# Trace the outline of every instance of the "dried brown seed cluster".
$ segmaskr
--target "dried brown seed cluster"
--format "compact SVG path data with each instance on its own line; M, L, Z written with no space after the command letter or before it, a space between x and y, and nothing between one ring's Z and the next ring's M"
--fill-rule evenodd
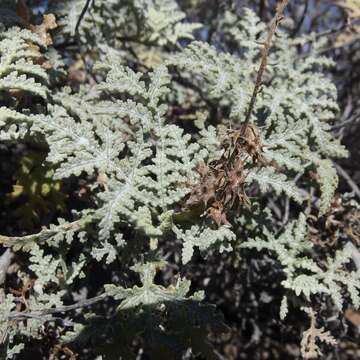
M188 207L196 206L200 204L204 205L207 215L217 223L217 225L225 224L229 225L226 215L230 210L240 206L249 206L250 202L245 192L245 182L248 172L246 168L247 159L250 157L254 164L262 162L263 158L262 154L263 150L263 146L257 128L253 125L248 125L240 130L229 130L222 141L223 154L220 158L207 164L203 162L199 164L198 171L200 175L200 181L194 188L187 202Z

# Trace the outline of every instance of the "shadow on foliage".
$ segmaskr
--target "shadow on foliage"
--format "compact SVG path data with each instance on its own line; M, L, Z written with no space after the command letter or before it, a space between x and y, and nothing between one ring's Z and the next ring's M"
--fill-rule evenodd
M120 311L114 316L110 318L98 317L90 318L83 330L73 341L74 346L80 348L90 346L95 348L97 354L102 355L104 360L135 359L182 359L185 353L193 358L218 359L210 342L210 337L217 336L228 331L224 323L221 314L216 311L214 306L200 304L194 300L171 302ZM202 357L195 357L201 352Z

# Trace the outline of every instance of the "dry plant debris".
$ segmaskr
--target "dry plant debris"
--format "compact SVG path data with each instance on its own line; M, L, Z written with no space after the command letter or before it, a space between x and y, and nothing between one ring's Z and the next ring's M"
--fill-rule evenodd
M247 161L250 157L254 165L263 162L263 146L257 128L253 125L247 125L242 136L242 130L229 130L222 141L221 147L223 151L222 156L218 159L206 164L202 162L197 169L200 176L200 181L194 188L187 202L188 207L202 205L205 207L207 216L216 222L217 225L225 224L229 225L226 214L231 210L240 206L250 206L249 200L245 192L245 181L249 171L246 167Z
M51 36L49 32L54 29L57 28L57 25L55 17L53 14L46 14L44 15L43 16L43 22L39 25L30 25L30 30L37 34L46 46L52 45L53 41Z
M17 4L17 15L24 20L24 22L29 29L30 30L38 35L42 41L47 47L53 44L52 38L49 32L57 28L56 17L52 14L44 14L42 23L38 25L34 25L30 23L31 17L31 11L24 0L20 0Z

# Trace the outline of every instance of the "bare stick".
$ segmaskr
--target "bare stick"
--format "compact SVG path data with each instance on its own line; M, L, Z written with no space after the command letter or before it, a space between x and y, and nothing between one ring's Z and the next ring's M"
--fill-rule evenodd
M273 36L275 33L277 28L284 16L283 15L284 10L288 4L289 0L280 0L277 6L275 15L271 22L270 29L263 47L262 52L261 63L258 71L254 89L250 102L243 125L242 130L243 134L249 122L251 114L255 105L257 95L259 91L261 85L263 74L266 68L268 54L270 49Z

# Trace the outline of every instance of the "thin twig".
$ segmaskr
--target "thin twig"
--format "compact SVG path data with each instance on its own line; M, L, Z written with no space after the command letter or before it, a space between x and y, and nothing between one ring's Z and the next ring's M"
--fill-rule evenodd
M89 306L102 301L109 296L105 293L98 296L80 301L74 304L60 307L30 312L11 312L8 317L9 320L15 320L19 321L24 320L30 318L37 318L42 317L53 314L66 312L74 310L80 308Z
M340 129L352 123L355 123L360 120L360 116L352 116L352 117L348 119L343 121L343 122L333 125L331 128L332 131Z
M308 44L318 40L319 38L337 34L350 29L355 26L359 26L360 22L358 21L350 22L348 21L336 28L327 30L316 34L315 35L314 37L308 39L306 42ZM341 44L337 44L335 41L334 44L336 44L325 48L319 49L318 54L322 54L331 51L340 49L349 45L353 42L351 41L349 42L344 42ZM299 54L299 59L305 58L309 56L308 52L306 52L300 55Z
M242 136L244 133L250 120L251 114L255 105L257 95L259 91L262 81L263 74L266 68L268 55L270 49L273 36L275 33L277 28L284 16L283 15L285 9L288 4L289 0L280 0L276 8L276 13L274 17L271 22L270 29L263 47L262 52L261 63L258 71L254 89L253 92L242 128Z
M306 0L305 3L303 12L299 22L298 23L292 32L291 36L294 37L300 30L303 24L306 17L307 11L308 13L309 4L309 0Z
M360 199L360 190L357 184L353 181L348 173L338 164L334 162L335 163L333 163L340 176L344 178L349 186L354 192L359 199Z
M75 28L75 32L76 36L78 34L80 25L90 5L90 3L94 0L86 0L86 2L81 12L76 24Z
M347 99L347 103L345 107L342 112L341 119L340 117L339 122L334 124L331 128L332 131L340 129L349 124L357 121L360 120L360 111L358 115L353 107L354 101L353 96L349 95Z
M323 31L324 32L320 32L315 35L315 40L325 36L336 34L345 30L347 30L353 26L355 25L351 23L350 20L348 20L339 26L339 27Z

